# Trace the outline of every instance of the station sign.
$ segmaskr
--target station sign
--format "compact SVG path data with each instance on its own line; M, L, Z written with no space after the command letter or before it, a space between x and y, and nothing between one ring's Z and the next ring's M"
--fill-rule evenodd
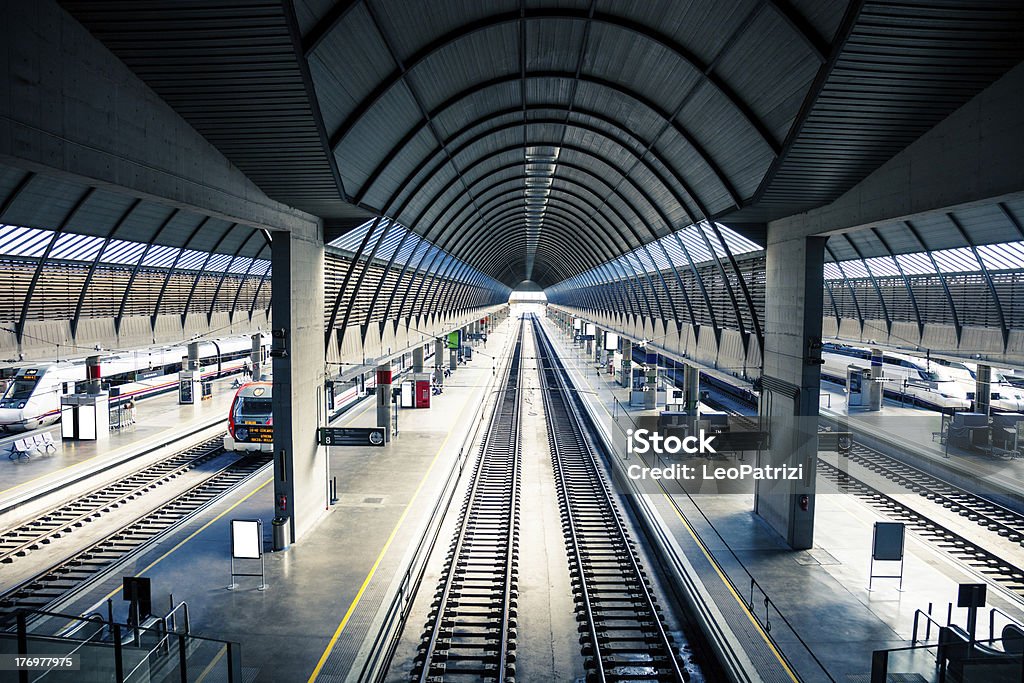
M467 340L472 341L486 341L487 335L483 333L468 333L465 335Z
M320 445L329 446L385 446L385 427L364 428L321 427L318 431L318 441Z

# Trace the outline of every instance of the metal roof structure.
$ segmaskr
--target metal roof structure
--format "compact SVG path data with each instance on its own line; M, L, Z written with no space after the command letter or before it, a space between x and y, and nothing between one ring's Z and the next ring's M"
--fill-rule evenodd
M692 274L686 299L654 299L652 313L684 320L699 298L709 310L713 285L696 276L707 261L719 281L737 283L726 298L741 331L760 334L753 294L745 287L738 258L764 238L765 222L831 202L1024 58L1024 7L1016 0L739 0L729 3L668 0L495 0L490 2L383 0L153 0L126 5L112 0L60 0L60 4L271 198L324 218L326 242L341 238L355 261L381 262L383 279L419 272L478 279L496 293L530 279L547 289L588 273L633 273L651 289L667 263L683 263L660 288L677 287ZM164 248L256 259L266 245L252 230L177 211L161 220L161 207L116 196L105 190L2 170L3 223L152 244L146 258L160 259ZM830 238L829 259L848 263L962 247L984 266L983 245L1021 241L1021 206L1008 202L959 209L917 222L894 222ZM344 278L341 295L363 276ZM206 267L220 267L223 257L208 257Z

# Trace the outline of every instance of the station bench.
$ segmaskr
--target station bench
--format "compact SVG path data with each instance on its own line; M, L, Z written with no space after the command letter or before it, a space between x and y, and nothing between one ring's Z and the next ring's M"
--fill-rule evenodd
M28 459L33 452L40 453L52 453L57 451L56 444L50 431L32 436L28 436L15 440L12 445L9 459L13 460L21 458Z

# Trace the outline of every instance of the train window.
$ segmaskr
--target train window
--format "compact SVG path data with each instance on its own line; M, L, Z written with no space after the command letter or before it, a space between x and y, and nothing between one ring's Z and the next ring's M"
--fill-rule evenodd
M941 376L937 372L933 371L927 371L918 369L918 373L923 380L930 381L934 382L943 381Z
M14 380L3 397L10 400L26 400L30 398L33 391L37 384L37 380L28 381L22 380Z
M272 415L272 399L269 397L241 397L239 403L237 410L237 415L241 417L267 417Z

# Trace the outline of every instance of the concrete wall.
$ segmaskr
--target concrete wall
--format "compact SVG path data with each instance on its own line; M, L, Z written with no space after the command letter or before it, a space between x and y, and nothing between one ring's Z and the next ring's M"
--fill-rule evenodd
M216 312L208 323L205 313L189 317L186 326L181 325L181 315L159 315L154 328L150 316L131 316L123 319L120 330L115 330L114 318L82 318L76 335L72 336L68 320L28 320L20 353L25 361L51 361L85 357L95 352L94 348L127 350L138 349L158 344L175 344L194 335L219 337L240 334L250 334L270 329L266 310L255 310L250 321L247 311L237 311L230 318L227 312ZM16 336L11 329L0 327L0 359L19 359L19 349Z

